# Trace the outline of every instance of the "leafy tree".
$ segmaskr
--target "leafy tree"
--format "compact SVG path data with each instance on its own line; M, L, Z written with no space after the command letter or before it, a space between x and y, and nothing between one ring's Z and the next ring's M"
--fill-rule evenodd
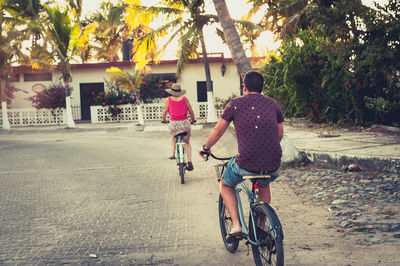
M100 10L93 14L93 15L89 20L97 23L94 36L94 43L91 49L95 51L94 58L103 61L111 62L112 61L120 61L119 54L122 48L122 44L126 41L130 41L136 39L149 30L148 28L143 25L139 25L135 28L131 28L124 21L126 5L121 2L122 1L116 3L109 1L105 2L102 2L100 6Z
M389 0L385 6L377 5L377 11L372 10L366 14L365 25L365 30L360 32L360 41L353 44L349 49L354 52L351 68L353 75L351 82L354 89L354 95L362 105L363 117L361 118L365 121L379 122L391 125L400 125L400 38L400 5L399 1Z
M314 121L318 122L329 121L337 122L341 119L350 120L356 116L353 112L349 112L351 105L351 89L346 82L350 74L349 70L342 65L344 64L348 66L348 62L343 61L341 57L343 50L331 43L328 38L318 35L311 30L300 31L297 39L285 42L280 49L280 56L272 55L265 67L261 70L265 78L266 88L265 93L279 101L285 115L290 116L308 116Z
M10 78L12 63L22 58L21 50L22 42L28 38L25 29L21 28L24 24L23 17L31 16L35 16L35 9L38 5L39 1L33 1L35 0L27 1L5 0L0 0L0 100L2 111L3 123L2 127L5 129L9 129L10 127L7 115L7 104L6 99L7 91L6 93L7 84ZM19 10L16 10L15 6L19 6ZM28 8L31 4L32 8Z
M312 1L304 0L272 0L268 1L260 0L248 0L253 6L249 16L259 11L262 7L267 6L263 19L260 23L266 28L279 34L281 38L290 37L290 34L295 34L300 29L304 30L310 28L315 30L318 29L326 36L335 40L343 40L357 39L359 34L360 18L370 9L363 5L361 0L348 1L346 0L316 0Z
M179 1L165 0L158 5L149 7L140 6L137 1L129 1L127 22L132 26L136 26L138 22L147 23L164 14L166 22L162 26L157 29L153 30L136 40L134 47L137 47L134 57L139 63L143 61L144 55L155 46L157 38L166 36L172 30L171 36L167 43L161 48L160 54L174 38L179 37L179 45L177 71L179 76L188 60L200 57L199 49L201 52L201 56L204 64L208 101L208 122L215 122L217 119L212 93L212 86L210 69L204 37L203 28L208 25L219 21L217 16L205 13L205 5L204 0L181 0ZM250 23L242 23L243 26L250 27Z
M81 2L80 0L74 1L70 0L68 5L63 8L56 5L44 5L45 15L45 20L43 21L42 28L45 38L51 45L52 50L41 50L39 46L33 48L40 51L40 52L32 54L34 57L32 63L34 68L45 68L53 70L55 69L60 70L65 89L67 116L67 127L75 127L72 115L72 111L70 101L70 89L69 85L71 78L71 61L75 60L76 56L79 56L80 48L88 44L89 40L89 36L96 24L90 24L83 28L80 22Z

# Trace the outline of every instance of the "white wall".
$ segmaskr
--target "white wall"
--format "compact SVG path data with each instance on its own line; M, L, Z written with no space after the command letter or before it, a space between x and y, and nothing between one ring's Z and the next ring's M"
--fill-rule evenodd
M225 62L227 70L223 77L221 71L222 62L218 63L210 63L211 78L213 82L214 94L214 98L216 97L225 99L229 97L234 93L237 97L240 93L240 80L236 68L232 62ZM106 72L106 68L94 68L72 68L72 81L70 85L74 88L71 95L71 102L72 106L80 106L80 83L99 83L104 82L104 78L108 80L110 74ZM203 63L191 63L186 65L181 76L177 82L181 84L182 88L187 90L187 96L191 102L197 102L197 81L205 81L205 73ZM20 75L20 82L15 82L10 84L20 89L28 91L28 94L21 92L15 93L15 98L9 106L9 108L32 108L32 104L27 98L36 94L31 89L36 84L41 84L48 87L52 82L48 81L28 82L23 82L23 72ZM164 64L155 65L151 67L150 73L176 73L176 64ZM61 74L53 73L53 82L58 83L62 81L59 78ZM124 71L134 71L129 68L123 68Z
M224 76L222 76L221 69L222 63L210 63L211 80L213 81L213 87L214 99L216 97L225 99L234 94L237 96L240 94L240 80L235 67L232 63L225 63L227 70ZM200 64L188 64L184 70L180 82L182 87L188 91L187 94L188 97L191 102L197 102L197 81L206 81L204 66L201 62Z

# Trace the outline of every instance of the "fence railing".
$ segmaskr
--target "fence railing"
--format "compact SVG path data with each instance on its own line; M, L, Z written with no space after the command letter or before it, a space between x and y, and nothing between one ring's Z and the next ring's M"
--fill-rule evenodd
M61 108L59 109L39 109L41 110L33 109L8 109L7 113L10 126L26 126L49 125L58 125L66 123L66 114L65 109ZM0 124L2 124L2 117L0 114Z
M8 109L7 112L10 125L15 127L28 126L59 125L66 124L66 112L64 108L58 109L42 109L38 110L34 109ZM128 104L117 106L121 109L121 113L116 116L112 115L108 107L98 106L91 106L91 123L98 123L138 121L137 105ZM141 108L144 120L147 121L161 120L164 104L156 103L154 104L142 104ZM207 103L192 103L193 110L198 120L207 118ZM75 106L72 108L73 112L73 116L74 120L80 120L80 109ZM217 115L220 116L223 110L217 110ZM2 117L0 112L0 125L2 125Z
M92 123L101 123L121 121L138 121L138 105L125 104L127 105L121 105L117 106L122 110L118 115L113 115L109 107L97 106L91 106L91 119ZM142 114L145 121L162 120L162 111L165 104L155 103L153 104L145 104L141 105ZM197 119L205 119L207 116L208 107L207 109L207 103L195 103L191 105Z

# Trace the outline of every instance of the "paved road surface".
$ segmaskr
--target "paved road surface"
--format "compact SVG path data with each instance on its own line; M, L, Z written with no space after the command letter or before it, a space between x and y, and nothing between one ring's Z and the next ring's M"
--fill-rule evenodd
M209 134L209 129L193 131L194 161L195 171L187 173L187 184L181 185L174 162L168 160L170 141L166 132L111 131L73 132L66 131L35 134L1 135L0 143L0 264L102 264L201 265L253 265L252 255L247 256L247 248L242 242L237 253L233 255L226 251L221 241L217 213L218 186L214 175L213 162L203 162L195 153ZM273 206L277 209L285 231L285 253L287 265L368 265L357 263L370 254L372 260L365 260L373 265L382 260L392 262L399 259L395 257L397 244L384 246L385 254L378 255L372 251L377 247L356 247L350 252L353 242L341 238L334 229L327 230L326 218L329 214L326 208L311 205L307 200L299 196L284 182L278 180L273 188ZM232 136L228 134L214 149L224 155L232 154L236 149Z
M251 257L246 256L247 249L243 248L235 257L227 253L221 243L217 217L217 206L218 186L213 175L212 163L203 163L197 155L194 162L196 171L188 173L186 185L180 185L175 164L167 159L169 152L169 138L165 132L148 132L122 131L118 132L57 133L10 136L1 136L0 145L0 264L20 263L24 264L43 263L55 264L101 262L105 263L140 264L150 263L217 264L251 263ZM194 140L194 146L199 147L205 136ZM98 258L90 258L89 254L95 254Z

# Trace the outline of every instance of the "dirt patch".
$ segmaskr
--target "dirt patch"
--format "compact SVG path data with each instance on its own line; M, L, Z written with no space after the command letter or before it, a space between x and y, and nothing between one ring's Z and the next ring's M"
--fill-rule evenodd
M330 205L324 200L314 198L315 194L311 193L308 194L304 192L307 187L304 183L302 186L297 185L293 178L288 178L284 172L289 170L285 170L272 186L272 201L271 205L275 208L281 220L284 230L285 238L284 242L285 246L285 265L400 265L400 241L394 237L388 238L389 233L378 230L362 232L353 231L348 228L344 228L337 226L336 221L337 216L335 212L330 211ZM307 171L296 172L296 168L288 171L292 174L304 175ZM376 218L373 212L371 212L370 219L374 220ZM370 211L367 207L366 212Z

